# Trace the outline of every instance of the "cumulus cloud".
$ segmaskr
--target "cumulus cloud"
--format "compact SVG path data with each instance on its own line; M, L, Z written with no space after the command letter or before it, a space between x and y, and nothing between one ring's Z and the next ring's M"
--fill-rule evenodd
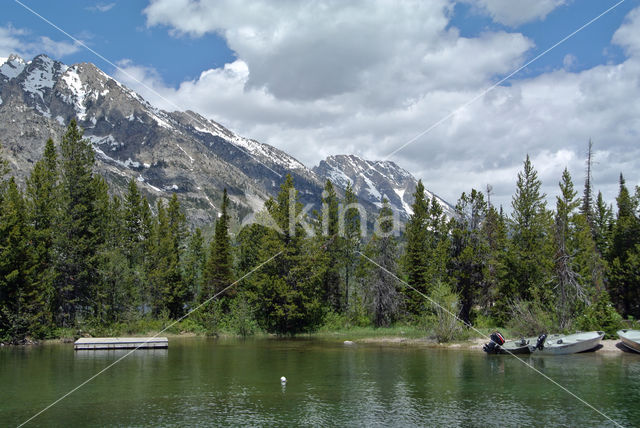
M24 30L14 28L11 24L4 27L0 27L0 57L8 57L12 53L17 52L21 45L20 38L22 36L26 33Z
M251 71L247 85L254 88L264 87L279 99L312 100L357 92L368 93L368 102L405 102L407 97L415 97L412 85L433 81L436 85L443 76L459 85L473 84L468 79L482 79L498 71L495 67L508 68L518 61L531 44L520 34L490 34L483 40L460 38L456 29L447 29L452 4L446 0L423 2L393 2L364 0L360 2L291 2L245 1L197 2L184 0L172 1L153 1L145 10L148 25L169 25L174 34L197 36L214 32L222 34L230 47L248 66ZM397 82L393 87L377 84L391 79ZM457 60L453 71L451 59ZM408 89L396 94L399 87ZM472 53L478 54L474 59L468 55ZM491 57L497 52L502 58Z
M9 24L4 27L0 27L0 57L7 57L14 52L28 59L40 53L45 53L56 58L61 58L76 52L81 48L78 44L65 41L56 41L48 37L44 36L33 38L28 30L16 28Z
M38 43L30 44L29 48L32 50L38 50L46 53L56 58L60 58L72 54L76 52L80 49L80 45L76 43L72 43L65 41L55 41L45 36L41 36Z
M555 9L560 6L567 3L567 0L539 0L535 1L525 0L463 0L467 3L472 4L479 12L487 14L496 22L512 27L516 27L528 22L545 19L548 14Z
M622 26L614 33L613 42L623 47L628 55L640 56L640 31L638 30L640 27L640 7L631 11L626 17Z
M638 9L629 15L612 40L627 50L629 58L620 64L603 65L575 73L571 71L572 57L568 57L562 69L500 86L465 108L459 108L522 63L533 42L517 32L489 32L467 39L449 24L451 4L445 1L419 3L419 7L373 2L280 3L277 11L271 2L207 2L155 0L145 9L149 25L165 25L176 37L197 37L213 31L223 35L239 59L221 68L203 71L199 77L171 88L155 70L124 62L117 77L154 103L170 110L193 109L247 136L278 146L311 167L329 154L354 153L370 159L381 159L453 111L450 118L393 156L392 160L424 179L427 187L453 202L464 191L493 184L495 201L508 209L515 186L515 176L528 152L544 181L544 190L553 204L562 169L568 166L578 187L583 178L584 152L591 137L596 147L594 182L613 201L619 171L627 173L629 183L638 184L640 148L636 148L640 129L637 118L640 114L640 69ZM540 9L528 19L540 19L550 12Z

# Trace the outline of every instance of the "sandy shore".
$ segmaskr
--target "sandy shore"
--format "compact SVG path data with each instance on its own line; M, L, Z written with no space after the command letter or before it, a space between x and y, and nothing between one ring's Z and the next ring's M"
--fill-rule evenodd
M463 342L449 343L442 344L432 339L425 338L419 339L412 339L400 337L378 337L374 338L366 338L353 341L356 343L392 345L421 346L424 347L450 349L461 349L482 352L483 345L488 342L488 338L478 338ZM597 350L598 353L615 354L622 354L629 351L624 350L619 340L614 339L612 340L603 340L601 348Z

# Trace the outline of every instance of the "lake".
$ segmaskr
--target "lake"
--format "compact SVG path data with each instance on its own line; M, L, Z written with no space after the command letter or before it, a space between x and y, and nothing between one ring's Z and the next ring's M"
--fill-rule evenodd
M169 350L139 350L32 421L30 426L422 426L614 426L609 421L511 356L490 355L471 350L436 349L411 346L359 344L346 347L341 341L254 339L245 340L187 337L170 339ZM49 344L40 346L0 348L0 426L18 425L123 355L128 351L74 351L72 344ZM525 357L534 366L624 426L640 426L640 355L625 353L595 353L577 355ZM280 383L280 376L287 376L286 386Z

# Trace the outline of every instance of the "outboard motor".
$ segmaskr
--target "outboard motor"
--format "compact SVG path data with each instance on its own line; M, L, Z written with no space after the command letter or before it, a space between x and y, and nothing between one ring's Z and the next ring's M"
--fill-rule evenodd
M505 343L505 339L498 331L491 333L490 337L491 341L483 346L483 350L487 353L492 354L496 354L500 353L501 346Z
M544 349L544 343L548 335L543 333L538 337L535 349L542 350Z

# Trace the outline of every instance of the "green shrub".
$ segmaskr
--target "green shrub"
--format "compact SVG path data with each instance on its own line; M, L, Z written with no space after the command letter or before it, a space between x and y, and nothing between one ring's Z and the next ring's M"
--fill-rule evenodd
M460 310L459 297L457 293L453 292L448 284L442 282L438 282L433 289L430 297L436 304L432 303L430 308L431 314L427 315L426 322L431 325L437 341L443 343L465 337L463 325L457 317Z
M257 321L255 317L254 311L245 297L239 294L230 304L230 311L226 319L226 324L233 334L245 337L254 335L259 329Z
M478 313L473 321L473 325L478 329L495 330L499 327L497 322L492 317Z
M194 322L199 325L201 331L210 336L218 336L222 329L223 325L223 319L222 303L218 300L214 300L203 306L198 310L192 313L189 318Z
M605 338L615 339L617 336L616 332L623 327L623 318L617 312L613 306L606 291L602 291L595 301L591 305L587 306L583 314L577 318L577 324L579 329L586 331L599 330L605 332Z
M550 333L555 331L556 322L554 313L546 308L542 303L536 300L530 301L516 300L509 305L511 309L511 318L508 325L511 331L518 336L537 336L543 333Z
M350 323L348 318L346 315L337 313L333 311L330 311L325 314L324 319L324 323L319 329L319 331L324 332L332 332L342 330L350 327Z

